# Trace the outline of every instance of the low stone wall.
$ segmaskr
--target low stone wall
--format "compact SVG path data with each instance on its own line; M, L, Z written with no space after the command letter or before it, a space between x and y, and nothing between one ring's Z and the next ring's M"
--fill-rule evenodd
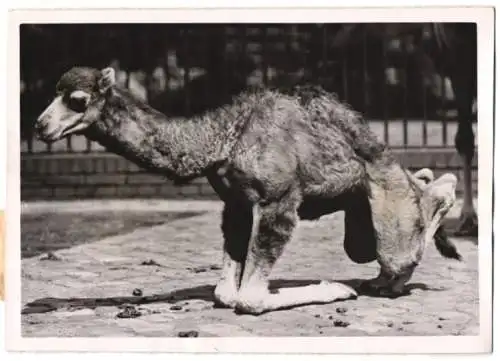
M217 199L216 195L205 179L198 179L186 185L178 186L160 176L148 174L127 160L109 153L84 153L80 154L36 154L32 155L26 154L21 156L21 200L29 200L113 198L162 198ZM433 169L437 176L445 172L453 172L461 179L461 164L459 156L454 149L413 149L409 150L393 150L404 166L414 170L426 167ZM473 181L474 191L477 192L477 159L474 159ZM461 181L457 190L459 195L463 192Z

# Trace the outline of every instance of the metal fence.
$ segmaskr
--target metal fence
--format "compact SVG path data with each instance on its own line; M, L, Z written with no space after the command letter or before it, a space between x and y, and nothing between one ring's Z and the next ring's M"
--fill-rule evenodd
M119 83L160 111L173 116L190 116L229 102L232 96L251 87L268 87L285 89L300 84L315 84L338 94L339 98L364 115L374 131L393 148L452 147L456 128L453 91L449 79L440 75L438 62L434 63L422 50L430 44L428 24L415 24L407 31L390 33L383 31L385 24L358 26L350 24L142 24L59 24L55 25L22 25L21 32L21 127L23 153L73 153L106 151L98 145L78 135L47 146L33 138L32 122L52 97L55 83L62 72L77 64L99 67L112 66L116 69Z

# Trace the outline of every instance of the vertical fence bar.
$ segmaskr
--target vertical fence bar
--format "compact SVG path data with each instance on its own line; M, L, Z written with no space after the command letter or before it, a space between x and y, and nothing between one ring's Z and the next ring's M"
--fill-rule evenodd
M203 58L202 63L203 61L203 67L206 73L209 66L209 58L208 60L210 48L211 33L213 30L212 25L209 25L208 31L203 28L197 28L198 33L197 35L197 39L203 39L204 45L202 48L202 53L201 57ZM210 74L205 74L205 80L203 90L206 100L211 98L210 94L211 84L209 80L210 79ZM204 109L210 105L209 101L204 103L205 104Z
M362 50L363 58L362 62L363 82L363 110L366 117L366 114L368 110L368 98L369 84L367 64L367 31L366 27L363 27L362 32L362 44L363 48Z
M31 154L33 153L33 133L31 132L30 131L29 135L26 140L27 141L28 153Z
M217 37L216 42L221 41L223 45L222 48L223 53L221 54L221 58L223 63L226 69L228 64L227 47L228 41L227 26L222 24L216 26L220 26L220 27L217 32ZM225 93L229 88L228 85L229 80L227 72L223 72L223 78L222 85L224 88ZM219 35L222 38L218 39Z
M73 135L70 135L70 136L66 138L66 148L67 152L73 153L73 148L72 143Z
M388 56L387 52L388 40L388 36L384 35L382 51L383 51L382 58L383 56L383 70L384 74L383 79L384 79L383 84L383 117L384 131L383 129L384 135L384 142L389 145L389 134L388 111L388 89L387 78Z
M327 88L328 80L327 82L328 76L328 65L327 67L328 61L328 33L327 24L323 24L322 41L322 68L321 70L323 87Z
M441 113L442 133L442 146L445 147L447 146L447 131L446 110L446 79L444 75L444 72L441 71L441 103L441 107L442 115Z
M84 152L86 153L90 153L92 150L92 141L87 138L86 139L86 148Z
M304 34L304 30L302 24L298 25L295 25L295 38L297 41L298 47L297 49L300 53L300 66L302 67L303 71L302 75L301 82L309 81L308 64L307 53L308 49L308 45L305 39Z
M142 64L144 75L144 81L145 99L147 104L149 104L151 95L151 85L152 72L154 69L151 63L151 55L149 47L145 44L148 44L149 35L151 32L151 28L147 27L144 32L142 32L141 40L143 45L142 54Z
M47 59L48 57L48 52L44 51L42 56L44 67L45 68L47 67L48 63ZM52 143L50 142L48 144L47 142L45 146L47 154L48 153L52 153ZM68 46L64 43L63 45L62 43L62 47L65 47ZM47 84L43 83L42 87L46 87L46 85ZM65 40L64 37L63 40Z
M286 80L286 86L288 86L292 85L291 76L290 78L292 66L291 68L291 65L290 67L293 56L293 50L292 46L293 38L293 25L287 25L289 26L285 26L284 32L285 50L284 54L290 63L283 67L284 73L285 71L284 77ZM292 63L295 65L295 62Z
M344 51L342 57L342 63L343 83L343 89L344 101L349 102L348 97L349 99L348 88L348 79L349 75L346 58L346 53L348 53Z
M290 55L298 55L294 62L296 66L299 73L302 66L304 66L304 60L303 56L304 52L302 50L302 45L300 37L299 29L297 24L292 24L289 29L289 40L290 44L289 47ZM305 73L305 68L301 77L297 77L294 82L294 85L303 81Z
M405 148L408 147L408 90L408 53L406 44L405 43L403 57L404 57L403 88L403 141L403 145Z
M268 25L263 25L263 28L261 28L262 34L262 41L262 62L263 82L265 87L268 87L269 83L268 74L268 66L269 68L268 59L268 44Z
M182 34L181 38L184 45L183 48L183 60L184 76L183 76L185 92L185 111L187 116L190 112L191 107L190 100L190 73L189 50L189 30L185 28L182 30Z
M167 41L167 36L165 36L164 49L163 48L162 61L162 65L164 69L165 73L165 88L163 91L162 97L164 95L168 96L168 94L170 91L170 80L171 82L170 66L171 43L168 39ZM168 35L168 30L167 33Z
M72 35L68 32L63 31L62 34L65 46L62 47L63 51L62 55L64 60L65 60L66 62L70 55L68 49L70 49L66 45L70 40L71 36ZM73 151L72 143L73 135L71 135L66 138L66 152L72 153Z
M423 112L422 133L422 142L423 146L427 146L428 140L428 130L427 125L428 127L427 121L428 123L427 106L427 87L425 79L427 78L423 77L421 78L425 80L423 80L422 83L422 95L423 97L422 102Z
M71 153L75 152L74 151L73 146L73 134L72 134L66 138L66 152Z
M93 44L92 38L88 39L93 35L93 31L90 27L82 36L82 45L84 49L85 53L89 54L89 44ZM86 153L90 153L92 150L92 141L85 137L86 143L86 147L84 151L82 152Z
M245 24L241 24L240 27L239 36L239 40L241 45L240 50L240 65L245 67L245 76L247 76L247 53L248 49L247 42L247 25ZM246 77L245 81L245 85L246 84L248 80Z

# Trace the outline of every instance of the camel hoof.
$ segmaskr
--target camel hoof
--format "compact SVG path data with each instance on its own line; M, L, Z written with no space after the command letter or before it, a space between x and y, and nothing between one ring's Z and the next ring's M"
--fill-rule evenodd
M237 302L234 308L234 312L238 315L246 315L244 314L258 316L268 311L264 306L263 300L252 300L250 299L246 300L244 299Z
M316 289L320 297L318 298L323 298L323 303L329 303L341 300L349 300L358 298L358 293L352 288L344 284L337 282L323 281L318 285Z
M455 236L466 237L478 237L478 219L476 213L470 213L472 214L467 214L460 217L459 223L454 233Z
M222 283L217 285L214 291L214 308L233 308L237 305L238 299L237 291L230 285L226 283Z

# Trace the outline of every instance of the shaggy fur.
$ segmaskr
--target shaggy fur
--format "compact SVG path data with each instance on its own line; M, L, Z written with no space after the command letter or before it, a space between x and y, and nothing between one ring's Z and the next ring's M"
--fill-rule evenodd
M354 262L363 263L377 260L381 267L381 275L367 284L391 294L402 294L404 285L421 259L426 242L434 238L438 250L446 257L459 258L455 248L444 235L439 223L453 202L456 180L451 174L434 181L422 180L403 169L395 160L386 146L373 135L361 116L330 94L316 88L302 88L289 95L268 90L241 94L226 106L198 117L187 119L169 118L132 97L128 92L114 87L114 74L108 68L98 77L95 69L74 68L62 77L57 92L70 95L77 89L89 92L91 101L78 122L88 125L81 133L105 146L108 150L121 155L148 170L177 181L206 177L225 204L222 220L224 240L224 264L220 281L215 290L216 300L221 304L243 312L258 313L302 304L330 302L355 296L355 291L338 284L317 285L308 292L287 289L271 295L267 289L267 281L273 267L293 233L299 219L317 219L323 215L341 210L345 211L345 251ZM49 142L59 137L46 130L58 122L50 106L39 119L39 133Z

